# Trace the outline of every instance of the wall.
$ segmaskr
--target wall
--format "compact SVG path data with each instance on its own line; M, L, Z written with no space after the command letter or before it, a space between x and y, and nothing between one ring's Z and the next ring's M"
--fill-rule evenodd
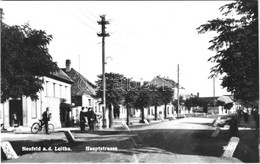
M10 127L9 120L9 101L4 102L6 103L1 103L0 105L0 109L2 117L0 119L2 125L3 123L5 128L6 128Z

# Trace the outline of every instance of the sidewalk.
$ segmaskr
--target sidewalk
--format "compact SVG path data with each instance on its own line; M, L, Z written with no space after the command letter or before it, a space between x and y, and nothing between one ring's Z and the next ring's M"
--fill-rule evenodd
M125 128L122 123L123 121L124 123L126 119L125 118L119 119L114 119L113 124L113 128L109 128L95 127L95 130L98 131L107 131L120 130L124 130ZM3 134L7 133L20 134L31 134L31 127L26 127L21 126L13 128L9 128L6 130L1 130L2 135ZM130 122L131 124L129 127L130 129L133 128L147 126L152 125L150 124L160 123L163 121L161 120L150 120L150 123L148 124L143 123L139 123L140 118L132 118ZM80 127L62 127L60 128L56 128L55 127L54 132L61 132L65 130L75 131L80 129ZM170 121L166 119L165 121ZM88 127L85 128L88 129Z

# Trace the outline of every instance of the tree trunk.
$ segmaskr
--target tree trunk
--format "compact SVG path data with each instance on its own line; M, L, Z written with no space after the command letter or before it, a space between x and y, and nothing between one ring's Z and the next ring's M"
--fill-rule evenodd
M164 115L164 119L166 119L167 114L166 116L167 111L166 113L167 104L165 104Z
M144 108L141 109L142 113L142 122L144 122Z
M159 119L158 118L157 113L157 106L155 106L155 120Z
M129 120L130 122L130 109L128 105L126 105L127 113L127 121L126 123L129 127L130 123Z
M108 115L109 119L109 128L112 128L113 127L113 123L112 110L112 105L110 104L108 105L109 113L109 117Z

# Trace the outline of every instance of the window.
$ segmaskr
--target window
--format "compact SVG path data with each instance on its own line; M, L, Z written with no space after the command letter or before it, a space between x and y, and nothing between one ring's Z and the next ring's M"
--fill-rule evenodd
M31 115L32 119L36 119L37 117L37 100L33 101L31 103Z
M54 97L58 96L55 94L55 83L53 83L53 97Z
M59 85L59 88L60 98L62 98L62 85Z
M48 96L48 83L50 82L46 81L46 89L45 87L46 92L46 96Z
M2 112L3 110L1 106L0 111L0 119L4 118L2 116L3 113ZM1 105L2 105L2 104L1 103Z
M89 105L90 107L91 105L91 99L88 99Z
M64 98L67 99L67 86L65 86L65 92L64 90L65 94L64 92Z
M53 89L53 83L52 83L48 81L46 81L46 96L53 97L54 96Z
M66 98L65 95L65 87L61 85L60 88L61 86L61 92L60 90L61 94L61 97L59 98Z
M168 115L170 114L169 107L167 107L167 111Z

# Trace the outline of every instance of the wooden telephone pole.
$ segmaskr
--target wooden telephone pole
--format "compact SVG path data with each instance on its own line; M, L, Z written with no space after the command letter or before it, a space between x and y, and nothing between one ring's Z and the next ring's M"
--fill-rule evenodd
M109 35L110 34L106 33L106 24L109 24L109 21L106 21L105 16L106 15L102 15L100 16L101 20L101 21L96 22L100 25L101 25L101 33L97 33L98 37L102 37L102 69L103 85L103 120L102 124L103 123L102 127L105 128L106 128L107 124L106 126L106 116L105 118L106 110L106 87L105 70L105 37L109 37Z
M179 109L179 63L177 66L177 117L178 119Z

